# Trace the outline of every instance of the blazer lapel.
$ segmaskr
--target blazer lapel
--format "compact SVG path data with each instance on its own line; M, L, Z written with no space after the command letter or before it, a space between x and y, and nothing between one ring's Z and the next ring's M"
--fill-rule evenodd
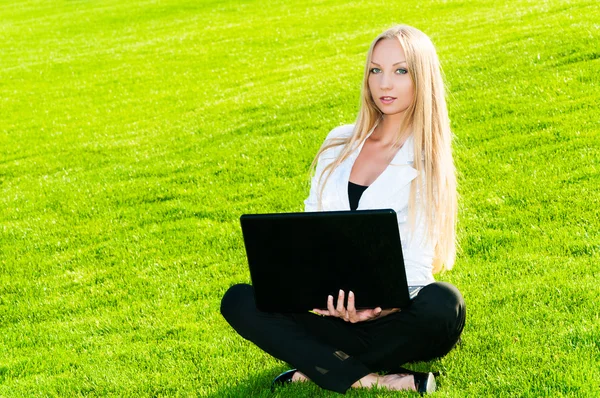
M359 202L358 209L372 209L381 208L388 200L406 187L418 174L417 170L413 168L414 162L414 152L413 137L410 136L395 156L388 167L382 173L364 192ZM334 195L333 202L327 207L333 210L350 210L348 194L348 183L352 168L366 140L365 138L349 156L333 173L328 184L332 184L330 192ZM367 137L372 133L373 129Z
M347 159L342 163L340 165L332 178L335 177L334 184L334 191L336 195L336 206L341 210L350 210L350 206L348 194L348 183L352 168L363 144L361 143L358 148L358 149L351 153Z
M333 191L336 195L336 199L335 208L341 210L350 210L350 206L348 194L348 182L354 164L366 140L373 132L377 124L375 124L364 140L358 144L354 150L349 156L334 172L332 176L333 182Z
M380 207L382 203L386 203L388 199L396 195L400 191L406 188L418 174L417 170L414 167L414 152L413 137L410 136L395 156L391 163L373 183L364 192L359 203L358 209L364 209Z

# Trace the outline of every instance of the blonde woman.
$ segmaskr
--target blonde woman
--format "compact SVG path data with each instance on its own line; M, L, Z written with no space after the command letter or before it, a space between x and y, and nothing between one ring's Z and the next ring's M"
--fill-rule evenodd
M432 273L453 267L455 255L455 235L457 204L456 181L451 148L452 140L439 61L434 47L427 35L412 27L401 25L387 30L375 38L368 51L362 89L360 110L355 124L336 128L329 134L313 162L316 167L309 196L305 202L305 211L322 211L391 208L396 210L409 286L417 287L418 293L408 308L401 310L395 308L356 310L355 305L361 298L340 290L336 308L332 296L323 299L327 310L314 309L315 313L295 314L262 313L256 309L251 285L233 285L224 296L221 305L221 313L236 331L268 353L296 367L278 376L273 384L311 380L323 388L343 393L350 388L368 388L375 386L396 390L414 390L424 393L435 391L436 386L434 374L411 371L401 367L404 363L428 360L446 355L458 341L465 322L465 303L460 293L453 285L435 281ZM347 307L342 306L348 294Z

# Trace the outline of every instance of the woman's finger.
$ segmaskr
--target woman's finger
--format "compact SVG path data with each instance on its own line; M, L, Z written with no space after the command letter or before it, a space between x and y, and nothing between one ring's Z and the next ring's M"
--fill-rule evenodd
M354 322L358 321L358 319L355 307L355 297L353 292L349 291L348 295L347 316L347 317L350 322Z
M340 289L339 291L337 304L336 309L341 316L345 315L346 311L345 307L344 306L344 299L345 295L344 291Z
M331 295L328 296L327 305L327 309L329 313L330 316L334 316L336 315L334 306L333 305L333 296Z

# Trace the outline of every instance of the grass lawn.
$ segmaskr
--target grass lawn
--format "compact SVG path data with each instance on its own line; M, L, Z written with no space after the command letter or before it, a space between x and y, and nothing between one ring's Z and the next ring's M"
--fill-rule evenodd
M308 192L308 166L327 133L337 125L354 122L364 59L371 39L397 21L414 25L429 34L437 46L447 79L461 197L459 235L462 249L454 271L437 276L458 286L467 301L468 316L462 344L442 360L411 365L416 369L440 370L438 397L519 396L600 396L600 108L600 9L596 1L338 1L90 0L0 1L0 396L281 396L316 397L337 396L308 383L269 393L270 379L287 367L236 335L219 313L220 298L231 284L249 281L239 221L241 213L301 211ZM351 397L417 395L379 391L349 391Z

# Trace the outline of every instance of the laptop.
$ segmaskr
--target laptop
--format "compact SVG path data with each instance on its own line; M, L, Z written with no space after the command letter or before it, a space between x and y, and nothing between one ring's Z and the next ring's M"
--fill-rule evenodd
M396 213L391 209L373 210L315 212L265 214L243 214L240 219L257 309L268 312L305 312L317 308L326 308L328 294L332 295L336 306L339 289L345 290L346 299L349 291L354 291L356 308L403 308L411 303L406 277Z

